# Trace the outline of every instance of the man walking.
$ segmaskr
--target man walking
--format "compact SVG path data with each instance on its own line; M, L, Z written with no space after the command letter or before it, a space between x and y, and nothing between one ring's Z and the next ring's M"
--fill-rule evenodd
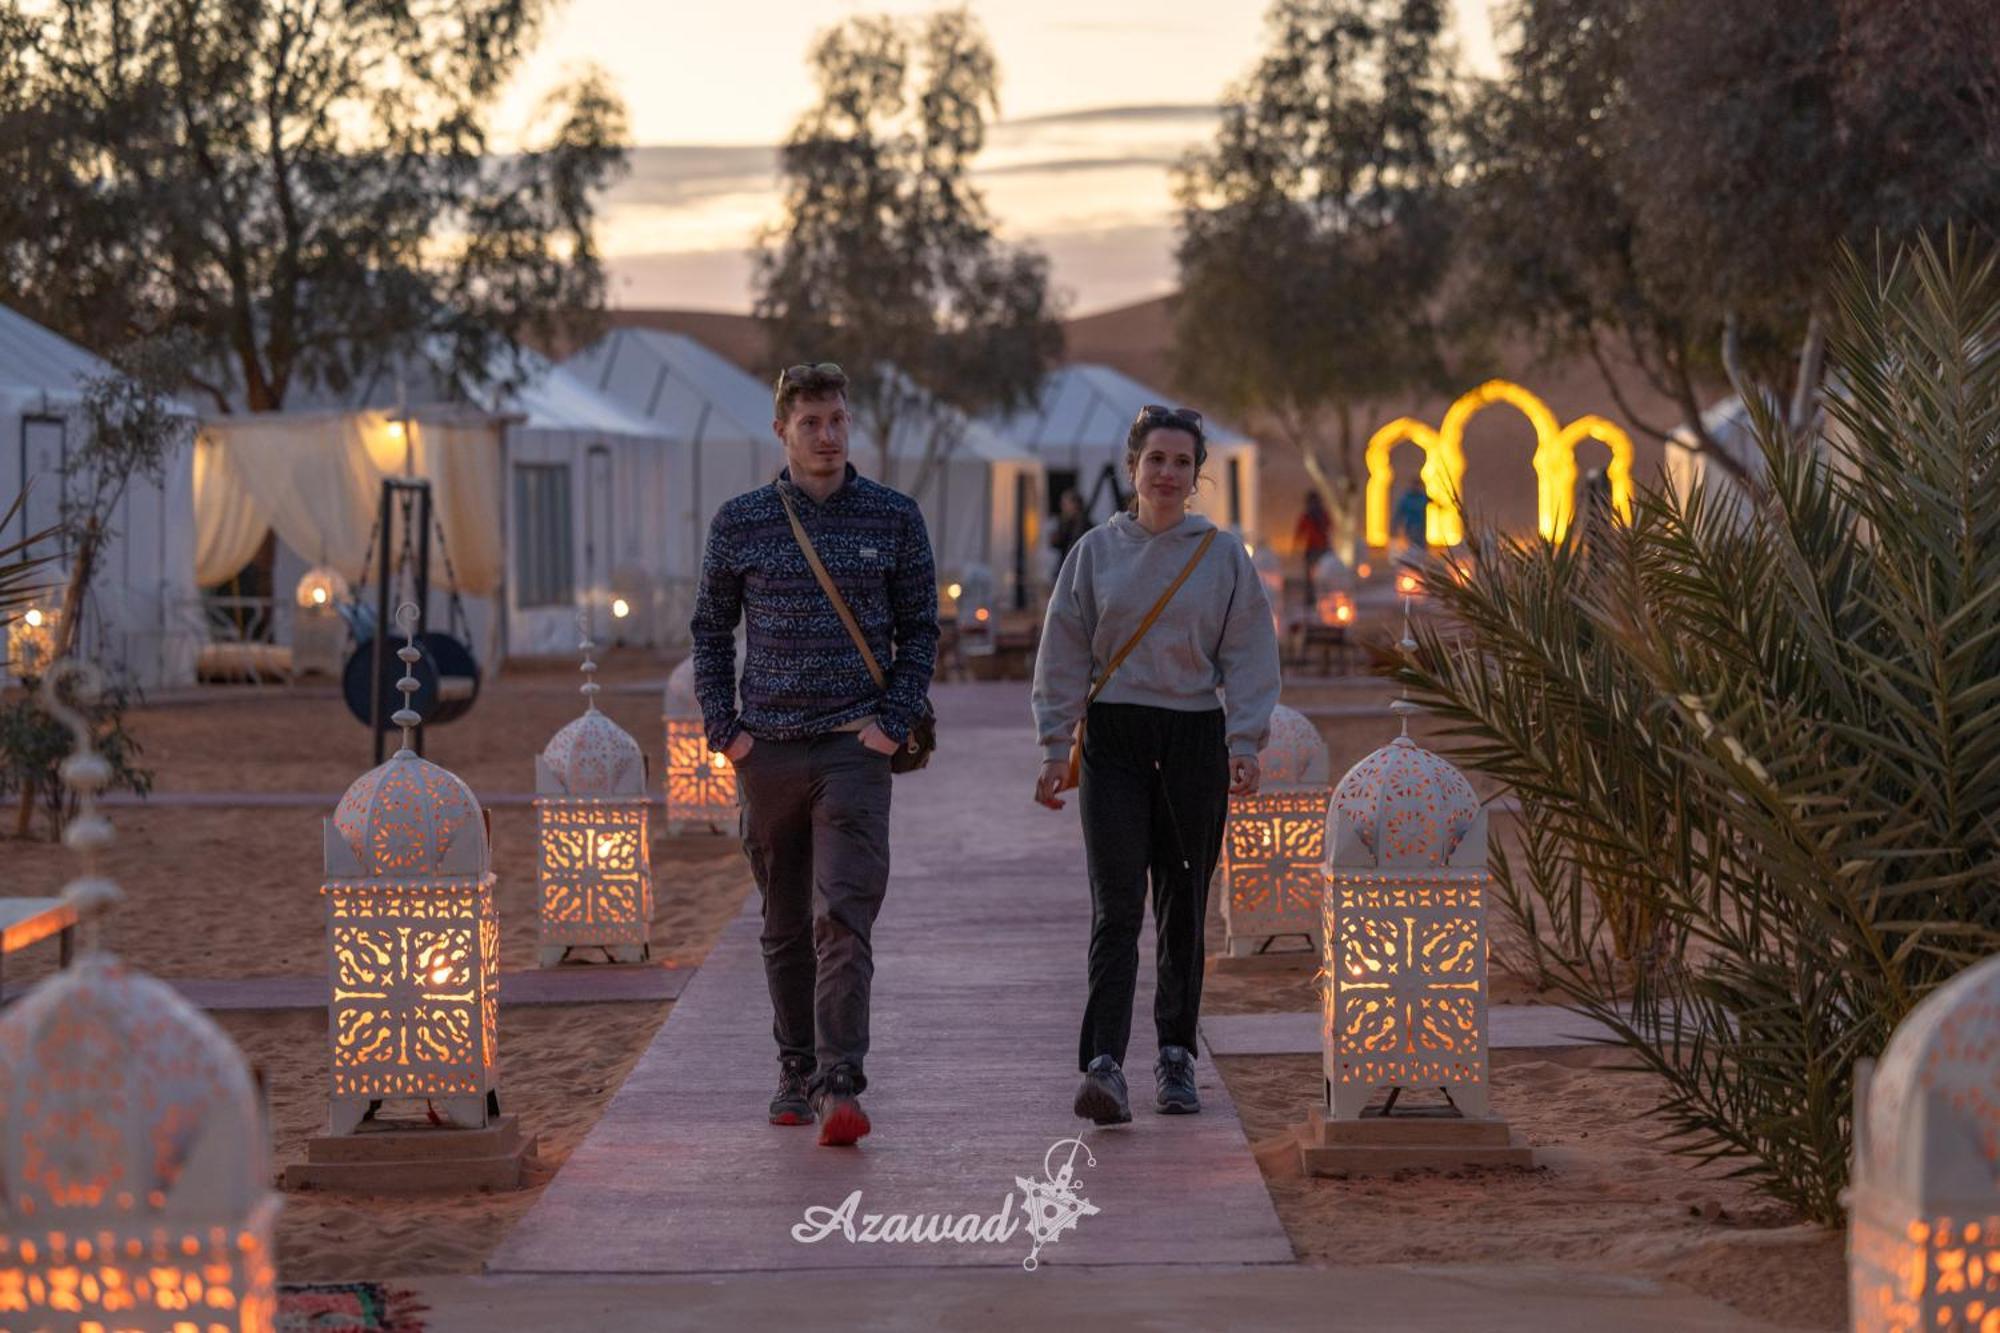
M742 794L742 840L763 900L761 941L781 1069L769 1119L780 1126L819 1123L821 1145L851 1146L871 1129L857 1097L866 1087L872 925L882 904L889 872L890 757L906 741L924 706L939 637L933 557L925 525L913 499L859 476L848 461L847 376L833 363L793 366L777 377L774 426L788 463L774 482L724 503L711 523L693 621L695 676L709 744L735 764ZM881 689L818 580L792 526L794 514L888 677ZM740 618L746 624L746 649L739 691L733 634Z

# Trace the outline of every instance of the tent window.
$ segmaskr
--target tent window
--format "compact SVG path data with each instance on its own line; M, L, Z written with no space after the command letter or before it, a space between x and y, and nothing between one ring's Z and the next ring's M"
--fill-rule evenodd
M67 449L65 423L60 417L27 416L21 422L21 474L26 495L19 517L19 541L52 528L61 523ZM22 552L23 557L62 556L66 553L59 541L45 540Z
M515 509L515 578L518 605L523 608L571 605L574 601L573 522L569 465L565 464L519 464L514 469Z

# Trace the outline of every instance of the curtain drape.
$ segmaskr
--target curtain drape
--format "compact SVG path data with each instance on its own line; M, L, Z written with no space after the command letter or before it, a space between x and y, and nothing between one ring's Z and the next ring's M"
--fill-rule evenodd
M254 557L270 525L268 517L246 491L225 446L204 434L196 440L193 462L195 530L194 558L196 586L207 587L227 581Z
M329 565L357 585L369 565L369 546L384 477L411 474L432 481L434 510L461 594L488 597L499 590L504 566L500 537L501 467L497 422L415 421L406 426L377 411L338 414L277 414L224 418L204 423L197 455L196 498L199 579L205 585L230 577L253 553L266 527L309 563ZM432 581L444 579L443 553L433 540ZM249 550L219 575L209 576L247 545Z

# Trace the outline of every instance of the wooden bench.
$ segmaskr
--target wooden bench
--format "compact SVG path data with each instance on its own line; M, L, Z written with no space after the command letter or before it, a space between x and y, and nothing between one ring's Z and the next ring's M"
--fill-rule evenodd
M74 905L63 898L0 898L0 999L4 999L4 965L7 956L54 935L58 938L59 964L68 967L72 958L77 915Z

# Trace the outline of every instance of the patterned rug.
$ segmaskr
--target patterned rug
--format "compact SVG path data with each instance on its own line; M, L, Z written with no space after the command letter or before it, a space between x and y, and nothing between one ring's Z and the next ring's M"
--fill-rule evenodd
M411 1291L390 1288L375 1282L281 1284L275 1333L421 1333L426 1326L421 1316L426 1309Z

